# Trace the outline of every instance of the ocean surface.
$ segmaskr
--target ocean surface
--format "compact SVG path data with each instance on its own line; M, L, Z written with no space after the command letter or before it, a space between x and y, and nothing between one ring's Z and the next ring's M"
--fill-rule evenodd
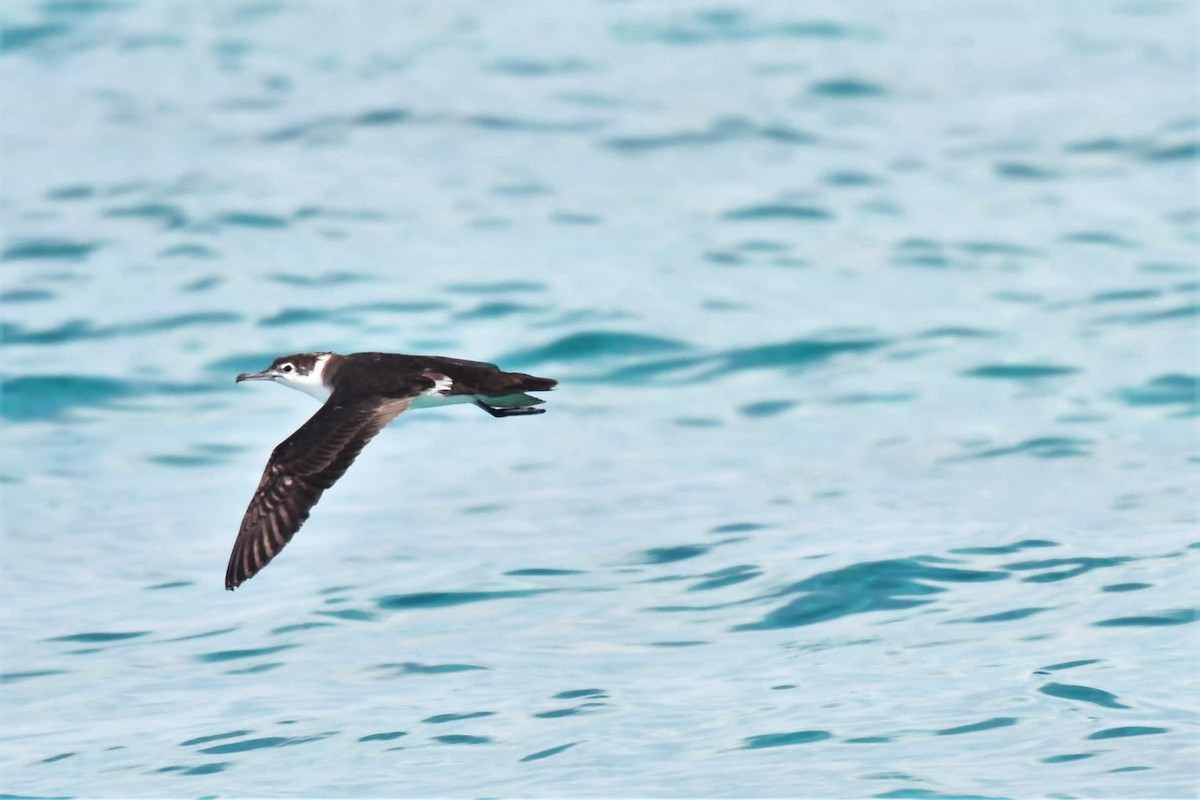
M1200 423L1200 94L1197 90L1198 5L1187 0L830 2L151 2L147 0L8 0L0 10L0 337L0 608L0 795L28 797L1180 797L1200 794ZM275 562L232 594L222 587L228 551L270 450L317 408L304 394L232 379L283 354L313 350L430 353L485 360L562 381L542 416L496 420L468 406L406 413L374 441Z

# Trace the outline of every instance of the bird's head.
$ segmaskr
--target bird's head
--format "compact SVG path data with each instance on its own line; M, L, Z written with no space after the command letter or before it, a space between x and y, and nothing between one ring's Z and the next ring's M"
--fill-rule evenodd
M324 369L332 353L321 352L289 355L276 358L268 368L261 372L238 374L235 383L250 380L263 380L274 381L311 395L322 401L328 398L330 391L323 378Z

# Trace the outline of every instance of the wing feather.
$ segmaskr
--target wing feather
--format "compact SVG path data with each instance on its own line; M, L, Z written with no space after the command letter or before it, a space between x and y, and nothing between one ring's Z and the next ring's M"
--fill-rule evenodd
M375 397L349 402L335 393L310 419L273 451L243 518L227 567L226 588L233 589L258 572L281 551L303 524L324 491L343 475L369 441L410 405L412 397Z

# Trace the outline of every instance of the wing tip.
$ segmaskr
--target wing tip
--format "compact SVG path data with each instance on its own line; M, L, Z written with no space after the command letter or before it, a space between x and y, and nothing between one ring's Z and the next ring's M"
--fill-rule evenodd
M238 569L237 559L239 554L235 551L231 558L225 578L225 589L229 591L233 591L251 576Z

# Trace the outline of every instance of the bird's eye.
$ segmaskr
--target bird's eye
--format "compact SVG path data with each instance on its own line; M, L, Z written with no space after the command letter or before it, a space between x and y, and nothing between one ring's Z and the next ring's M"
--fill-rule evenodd
M288 363L281 366L281 372L288 373L292 372L294 368L292 364Z

